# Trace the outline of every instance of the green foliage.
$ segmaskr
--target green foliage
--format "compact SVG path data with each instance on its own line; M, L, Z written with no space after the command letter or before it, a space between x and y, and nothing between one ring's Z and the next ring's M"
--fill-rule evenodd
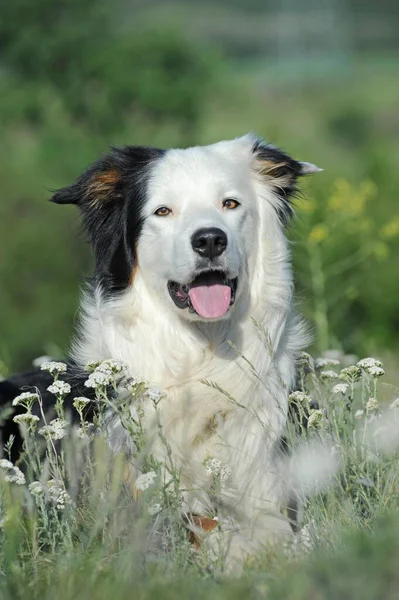
M80 0L53 2L49 0L39 0L33 4L24 0L3 3L0 21L0 39L1 65L5 72L1 82L3 91L11 101L4 100L7 115L40 125L46 117L49 102L60 101L75 123L108 134L122 129L130 113L143 113L153 120L174 119L189 133L195 131L201 105L207 94L216 58L200 49L174 30L156 29L125 34L114 21L114 15L125 10L121 3L110 3L105 0Z

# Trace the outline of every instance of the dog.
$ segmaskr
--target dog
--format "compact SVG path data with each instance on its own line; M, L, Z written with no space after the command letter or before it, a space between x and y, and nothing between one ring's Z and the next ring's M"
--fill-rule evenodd
M56 192L51 199L57 204L77 204L92 245L95 259L95 273L82 298L80 328L72 347L72 358L82 369L91 361L112 358L124 362L130 377L143 379L165 393L154 415L154 404L143 405L145 427L151 441L149 450L162 464L171 452L183 484L185 512L199 519L218 517L217 535L228 541L228 559L234 565L263 548L266 543L290 534L290 521L280 513L288 502L287 491L278 471L279 446L287 423L288 395L295 383L297 359L307 342L306 327L294 311L291 260L285 229L293 213L292 201L301 177L321 170L312 164L297 161L283 151L251 135L206 146L169 150L132 146L113 149L94 164L71 185ZM113 449L128 451L132 441L115 414L109 418L109 440ZM228 475L216 507L212 486L213 476L205 466L212 458L225 467ZM155 433L160 421L167 445L161 443Z

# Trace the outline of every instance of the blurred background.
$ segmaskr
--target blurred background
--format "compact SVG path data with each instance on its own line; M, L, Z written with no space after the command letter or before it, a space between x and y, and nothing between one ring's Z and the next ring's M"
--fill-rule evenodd
M2 0L0 10L0 345L1 372L27 368L34 357L46 353L60 357L67 351L76 318L79 285L91 270L91 258L74 208L49 204L50 190L66 185L111 145L140 144L166 147L210 143L252 131L285 149L297 159L314 162L326 171L304 182L297 204L297 218L290 230L295 265L298 306L315 329L315 353L331 348L364 355L375 354L389 356L393 365L399 349L399 279L398 275L399 219L397 192L399 188L399 3L395 0L217 0L198 2L192 0Z

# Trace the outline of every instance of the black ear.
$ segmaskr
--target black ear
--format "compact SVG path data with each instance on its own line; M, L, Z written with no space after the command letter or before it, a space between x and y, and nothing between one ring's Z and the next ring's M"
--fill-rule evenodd
M122 291L131 284L137 263L136 247L143 223L142 208L145 201L148 178L153 164L165 154L163 150L152 148L130 146L114 150L90 167L71 185L56 192L52 198L53 202L60 204L76 204L82 213L84 227L89 235L95 257L95 274L94 281L100 284L103 292L110 293Z
M322 171L319 167L310 163L297 161L289 155L270 144L265 143L263 140L256 140L253 146L253 151L255 158L255 167L257 171L275 191L282 202L277 208L279 216L283 223L286 224L292 215L293 211L290 201L297 191L297 183L298 177Z
M102 204L120 197L123 175L111 161L111 156L106 159L99 161L90 167L84 174L79 177L75 183L58 191L52 196L51 201L58 204L75 204L81 207L101 207Z

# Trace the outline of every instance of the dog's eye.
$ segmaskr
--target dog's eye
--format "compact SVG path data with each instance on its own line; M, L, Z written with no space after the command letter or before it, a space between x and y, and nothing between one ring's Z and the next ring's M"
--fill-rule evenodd
M158 216L167 216L172 213L171 209L170 209L167 207L164 206L157 209L154 214Z
M230 209L230 210L233 209L237 208L240 204L237 200L233 199L227 199L223 201L223 208Z

